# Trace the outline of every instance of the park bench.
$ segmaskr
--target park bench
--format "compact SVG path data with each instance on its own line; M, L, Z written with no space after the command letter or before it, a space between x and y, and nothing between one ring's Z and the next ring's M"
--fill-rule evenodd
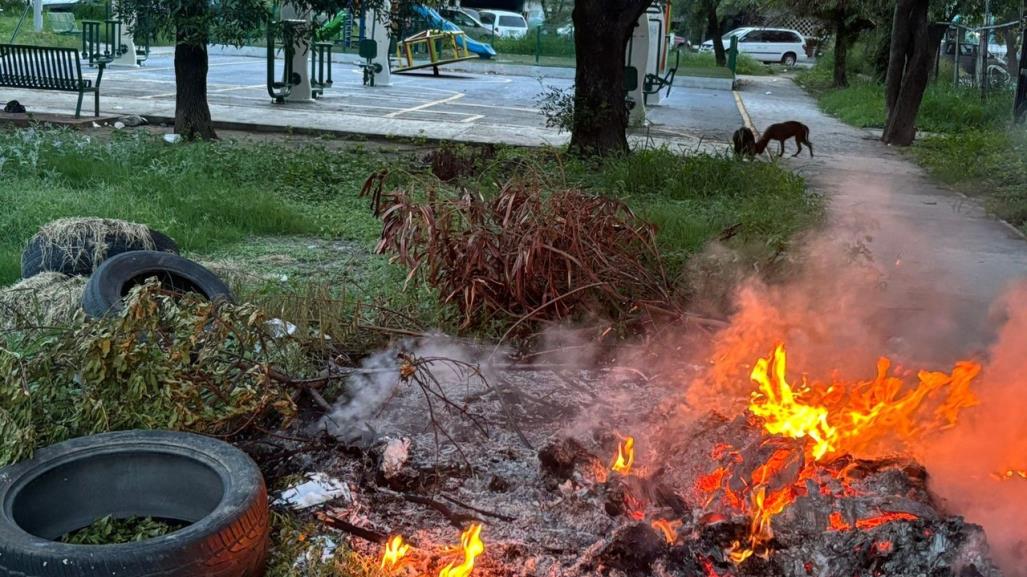
M50 12L47 14L50 25L52 31L57 34L68 35L76 35L81 33L77 26L74 14L70 12Z
M80 116L84 94L90 92L94 94L94 115L99 117L99 87L106 63L101 60L95 82L83 77L78 49L56 47L7 44L0 44L0 87L77 92L79 96L75 114L76 118Z

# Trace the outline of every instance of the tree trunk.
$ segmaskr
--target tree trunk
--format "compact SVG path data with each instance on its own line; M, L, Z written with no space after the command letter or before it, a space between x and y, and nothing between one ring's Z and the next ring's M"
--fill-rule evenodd
M895 8L893 20L888 65L885 82L887 116L891 117L891 111L898 99L906 66L912 43L910 28L910 13L913 5L920 0L898 0Z
M1019 35L1019 30L1014 28L1012 29L1007 29L1004 34L1007 49L1006 62L1007 70L1013 79L1017 79L1019 72L1019 60L1017 50L1017 43Z
M889 107L887 120L882 140L889 144L908 146L914 141L916 130L915 123L929 76L932 52L928 23L928 10L929 0L899 0L896 11L892 42L893 47L892 58L896 56L895 45L904 45L906 49L898 61L894 60L889 62L887 93ZM893 87L897 83L897 91L893 94ZM905 24L905 29L901 28L900 24ZM898 12L905 9L904 15Z
M627 45L636 22L652 0L577 0L572 15L575 31L576 61L574 113L570 149L578 154L599 156L628 152L626 133L628 119L624 78ZM638 81L642 83L644 71L640 71Z
M207 85L208 59L206 42L198 43L195 36L185 36L180 30L175 49L176 106L175 121L175 132L190 140L198 137L207 140L217 139L212 124L211 116L207 100Z
M835 38L833 81L834 88L843 88L848 86L847 73L847 52L849 41L849 31L847 25L847 16L844 10L839 9L834 12Z
M717 2L711 2L707 4L707 33L709 34L713 44L716 63L718 67L723 67L727 65L726 51L722 37L721 25L717 13Z

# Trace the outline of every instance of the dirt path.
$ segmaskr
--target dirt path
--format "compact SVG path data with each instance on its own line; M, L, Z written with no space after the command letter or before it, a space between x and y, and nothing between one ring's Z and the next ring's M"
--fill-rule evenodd
M810 125L816 158L786 159L787 164L807 178L813 187L829 198L829 215L825 230L830 237L865 246L885 275L880 294L868 295L868 306L878 308L896 335L914 337L939 354L960 354L975 350L991 340L995 326L993 305L1011 283L1027 278L1027 243L1007 225L988 217L977 202L930 182L920 168L902 152L883 145L871 133L847 125L821 112L813 99L789 79L780 77L745 77L738 92L758 130L772 123L795 119ZM794 143L789 143L786 156L794 152Z

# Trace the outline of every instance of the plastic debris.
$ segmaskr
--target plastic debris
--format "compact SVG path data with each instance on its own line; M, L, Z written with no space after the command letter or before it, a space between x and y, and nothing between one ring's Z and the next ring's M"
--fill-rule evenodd
M319 472L311 475L310 480L285 490L275 502L276 505L285 505L295 510L305 509L341 498L344 501L348 503L352 501L352 496L348 487L344 482Z

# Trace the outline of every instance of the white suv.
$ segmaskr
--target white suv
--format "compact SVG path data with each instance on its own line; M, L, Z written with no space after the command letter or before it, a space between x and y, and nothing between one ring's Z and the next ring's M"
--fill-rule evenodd
M522 38L528 33L528 24L524 17L520 14L512 12L496 10L480 10L479 13L481 22L489 29L491 29L497 37L512 38Z
M798 31L787 29L765 28L737 28L729 32L722 37L725 47L729 47L731 36L737 36L739 52L764 62L779 62L787 66L792 66L807 59L805 38ZM700 51L708 52L713 50L713 40L708 40L700 46Z

